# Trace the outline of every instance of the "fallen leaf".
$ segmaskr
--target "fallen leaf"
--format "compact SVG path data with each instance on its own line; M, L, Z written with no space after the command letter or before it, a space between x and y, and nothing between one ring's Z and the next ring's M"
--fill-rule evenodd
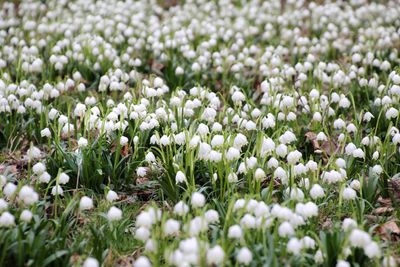
M399 239L400 235L400 229L397 224L397 223L393 221L389 221L381 225L376 228L376 233L380 235L382 239L387 240L392 240L394 241Z
M374 209L372 212L373 214L380 215L387 213L389 213L393 212L394 209L391 207L381 207Z

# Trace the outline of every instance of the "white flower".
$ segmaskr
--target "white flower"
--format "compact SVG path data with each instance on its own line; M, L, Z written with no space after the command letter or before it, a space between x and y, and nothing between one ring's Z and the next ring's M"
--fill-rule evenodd
M380 249L377 243L375 242L370 242L369 244L364 247L364 251L366 255L370 258L375 258L375 257L379 258L381 255Z
M145 227L140 227L135 230L135 239L139 240L143 242L147 241L150 237L151 234L149 229Z
M234 239L241 239L243 235L241 227L238 225L232 225L234 226L230 226L228 230L228 237Z
M299 255L302 248L302 242L298 239L294 237L292 238L291 238L287 244L287 251L295 255Z
M122 210L116 207L112 206L107 213L107 217L109 221L117 221L122 219Z
M83 264L83 267L99 267L99 261L98 263L97 259L90 257L88 257Z
M150 267L152 266L150 260L145 256L140 256L140 257L135 260L137 261L135 261L133 266L136 267Z
M371 241L369 234L363 231L358 229L353 229L349 237L350 243L353 247L362 247L360 248L367 246Z
M285 221L286 222L281 223L278 229L279 236L282 237L286 237L291 236L295 234L294 230L292 226L289 222Z
M46 171L46 167L43 163L39 162L34 165L33 165L32 169L33 173L37 174L35 175L40 175L44 173Z
M2 213L0 217L0 227L10 227L15 225L15 217L10 213L6 211Z
M62 174L61 172L58 179L58 183L61 184L66 184L68 183L70 178L66 173L62 172Z
M165 222L164 227L164 234L167 235L175 235L179 233L180 226L180 222L176 220L172 219L169 219Z
M317 216L318 214L318 208L316 204L312 202L308 202L305 204L301 203L297 203L296 206L296 213L300 215L306 219L312 217Z
M46 172L43 172L39 177L39 182L42 183L49 183L51 178L50 174Z
M244 247L240 249L236 257L237 262L246 266L250 264L253 259L252 253L251 252L248 248Z
M40 149L36 148L38 147L33 146L31 147L27 150L27 156L29 160L37 159L41 157L41 153Z
M7 201L3 200L5 199L0 198L0 212L7 209L8 208L8 204Z
M9 198L16 192L17 188L18 187L14 184L10 182L8 183L7 183L3 189L3 192L5 196Z
M128 143L129 139L127 137L123 136L121 136L120 141L120 145L123 146L124 146Z
M186 181L186 177L184 173L182 171L178 171L175 177L175 180L176 184L182 183Z
M348 261L342 260L338 260L336 266L337 267L349 267L351 266L350 263L346 262Z
M152 152L148 152L145 157L145 160L148 162L154 162L156 160L155 156Z
M52 189L51 193L53 196L58 195L63 195L63 190L61 186L59 184L58 186L54 186Z
M349 187L346 187L343 191L343 199L348 200L353 200L355 199L357 195L356 196L356 191L353 189Z
M343 220L342 227L345 230L343 231L348 231L353 229L357 227L357 222L350 218L346 218Z
M261 168L257 168L255 172L254 176L257 181L262 181L266 178L266 174L265 173Z
M387 110L385 115L387 119L397 118L399 113L400 112L396 109L392 107Z
M25 222L28 223L30 222L33 216L32 212L28 210L23 210L20 215L20 220Z
M86 196L84 196L80 199L79 208L81 210L89 210L93 208L93 200L90 198Z
M109 190L106 196L107 201L112 202L118 199L119 198L116 192L111 190Z
M232 147L230 147L226 153L226 155L225 156L228 161L231 161L239 159L240 155L240 151L236 148Z
M219 217L218 212L212 209L208 210L207 210L204 215L205 219L206 219L207 223L217 223L219 221Z
M38 193L36 193L32 187L25 185L20 189L19 194L19 199L23 201L25 205L29 205L33 204L38 201L39 197Z
M217 245L212 248L207 250L206 258L209 265L213 265L218 266L222 264L223 263L225 254L222 248L218 245Z
M41 137L50 137L51 136L51 132L50 132L49 128L46 128L42 130L41 130L40 134L41 132Z
M222 146L224 143L224 137L221 135L216 135L212 138L211 143L211 145L213 148Z
M189 207L182 201L178 202L174 207L174 213L181 216L185 215L189 211Z
M142 177L146 176L147 172L147 169L144 167L138 167L136 171L137 175L137 176Z
M86 138L80 137L80 139L78 141L78 147L82 148L87 146L88 144L88 140Z
M204 195L198 192L194 192L192 195L191 201L191 205L195 208L200 208L204 206L205 204L205 199Z

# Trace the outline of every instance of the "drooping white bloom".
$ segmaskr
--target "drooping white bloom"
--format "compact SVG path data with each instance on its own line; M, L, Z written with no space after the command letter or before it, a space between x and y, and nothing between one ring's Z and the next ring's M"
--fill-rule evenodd
M112 190L109 190L106 196L107 201L112 202L118 199L119 198L116 192Z
M107 213L107 217L109 221L118 221L122 219L122 210L116 207L112 206Z
M182 183L186 181L186 177L184 173L182 171L178 171L175 177L175 180L176 184Z
M23 210L20 215L20 220L25 222L28 223L30 222L33 216L32 212L29 210Z
M200 208L204 206L205 204L205 196L202 194L198 192L194 192L192 195L191 201L191 205L195 208Z
M0 227L10 227L15 225L15 217L10 213L6 211L2 213L0 217Z
M252 262L253 258L252 252L248 249L248 248L244 247L240 249L236 257L237 262L246 266L250 264Z
M79 209L82 210L89 210L93 208L93 200L90 198L86 196L83 196L80 200L79 205Z
M225 254L221 246L217 245L212 248L207 250L206 258L209 265L213 265L218 266L222 264L224 260Z
M98 260L92 257L89 257L84 261L83 266L84 267L99 267L99 262L97 261Z

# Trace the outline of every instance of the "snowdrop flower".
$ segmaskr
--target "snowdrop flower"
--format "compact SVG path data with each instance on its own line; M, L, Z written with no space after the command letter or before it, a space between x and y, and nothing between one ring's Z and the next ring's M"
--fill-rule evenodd
M122 210L113 206L112 206L107 213L107 217L109 221L118 221L122 219Z
M7 201L3 200L5 199L0 198L0 212L7 209L8 205Z
M380 249L377 243L375 242L370 242L369 244L364 247L364 251L366 255L370 258L379 258L381 255Z
M278 233L280 237L286 237L291 236L295 234L294 230L292 226L289 222L285 221L286 222L281 223L278 229Z
M84 267L99 267L99 261L98 263L97 259L90 257L89 257L84 261L83 266Z
M266 174L265 173L261 168L257 168L255 172L254 176L257 181L262 181L266 178Z
M222 248L218 245L217 245L212 248L207 250L206 258L207 260L207 264L212 265L218 266L222 264L223 263L225 254Z
M165 222L164 227L164 234L167 235L177 235L179 233L180 225L179 221L173 219L169 219Z
M354 150L352 154L353 156L353 157L357 158L361 158L363 159L365 158L365 154L363 150L359 148L355 150Z
M248 248L244 247L240 249L236 257L237 262L246 266L250 264L252 262L253 258L252 253Z
M139 240L143 242L147 241L150 237L151 234L148 228L144 227L140 227L135 230L135 239Z
M24 222L29 223L31 220L33 216L32 212L28 210L23 210L20 215L20 220Z
M342 227L344 231L348 231L353 229L357 227L357 222L350 218L345 218L342 223Z
M37 174L35 175L40 175L44 173L46 171L46 167L43 163L39 162L34 165L33 165L32 169L33 173Z
M124 146L128 143L129 139L127 137L123 136L121 136L120 141L120 145L123 146Z
M302 248L302 242L298 239L294 237L292 238L291 238L287 244L287 251L295 255L299 255Z
M191 205L195 208L200 208L204 206L205 204L205 199L204 195L198 192L194 192L192 195L191 201Z
M206 211L204 216L208 224L209 223L217 223L219 221L219 217L218 212L212 209Z
M10 182L8 183L7 183L3 189L3 192L6 197L9 198L16 192L17 188L18 187L14 184Z
M360 247L362 248L368 245L371 241L369 234L363 231L358 229L353 229L349 237L350 243L353 247Z
M350 187L353 189L358 191L359 190L360 190L361 185L359 180L354 180L350 183Z
M79 209L82 210L89 210L93 208L93 200L90 198L86 196L83 196L80 201L79 205Z
M135 261L133 266L136 267L150 267L152 266L149 259L145 256L140 256L140 257L135 260L137 261Z
M152 152L148 152L145 157L145 160L148 162L155 162L156 159L153 153Z
M178 171L175 177L175 180L176 184L182 183L186 181L186 177L184 173L182 171Z
M40 149L36 148L38 147L33 146L29 148L27 152L27 156L29 160L32 160L37 159L41 157L41 153Z
M66 184L68 183L70 178L66 173L62 172L62 174L61 172L58 179L58 183L61 184Z
M227 152L226 155L226 159L229 161L237 160L240 156L240 152L237 148L231 147L230 147Z
M0 217L0 227L10 227L15 225L15 217L10 213L6 211L2 213Z
M189 208L183 201L179 201L174 207L174 213L180 216L182 216L188 213L189 209Z
M40 135L41 133L41 137L50 137L51 135L51 133L49 129L47 128L43 128L45 129L41 130Z
M145 177L147 174L147 169L144 167L138 167L136 171L138 177Z
M39 197L38 193L36 193L32 187L25 185L20 189L19 194L19 199L23 201L25 205L30 205L35 203L38 201Z
M356 196L356 191L353 189L349 187L348 187L343 190L343 199L348 200L353 200L355 199L357 195Z
M63 190L61 186L59 185L55 186L54 186L51 191L51 193L53 196L60 195L62 196L63 194Z
M399 113L398 110L392 107L388 109L385 114L386 118L390 120L390 119L397 118Z
M116 192L111 190L109 190L106 196L107 201L112 202L118 199L119 198Z
M78 147L82 148L87 146L88 144L88 140L86 138L80 137L80 139L78 141Z
M232 225L234 226L230 226L228 230L228 237L234 239L241 239L243 235L241 227L238 225Z
M347 261L343 260L338 260L336 266L337 267L349 267L351 266Z

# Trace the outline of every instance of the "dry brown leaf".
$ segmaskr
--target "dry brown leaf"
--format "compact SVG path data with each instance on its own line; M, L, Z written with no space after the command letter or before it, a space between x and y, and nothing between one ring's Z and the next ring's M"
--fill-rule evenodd
M310 131L305 134L306 139L311 143L314 149L314 153L321 154L322 154L324 160L327 160L329 156L339 151L339 148L337 144L332 140L331 139L327 141L319 142L317 140L317 135L313 132Z
M390 221L383 224L376 228L376 233L380 235L382 239L387 240L398 240L400 236L400 229L397 224L397 223L393 221Z
M392 207L392 200L389 198L382 198L380 195L377 201L383 206L386 207Z
M380 215L393 212L394 209L391 207L381 207L374 209L372 212L373 214Z

